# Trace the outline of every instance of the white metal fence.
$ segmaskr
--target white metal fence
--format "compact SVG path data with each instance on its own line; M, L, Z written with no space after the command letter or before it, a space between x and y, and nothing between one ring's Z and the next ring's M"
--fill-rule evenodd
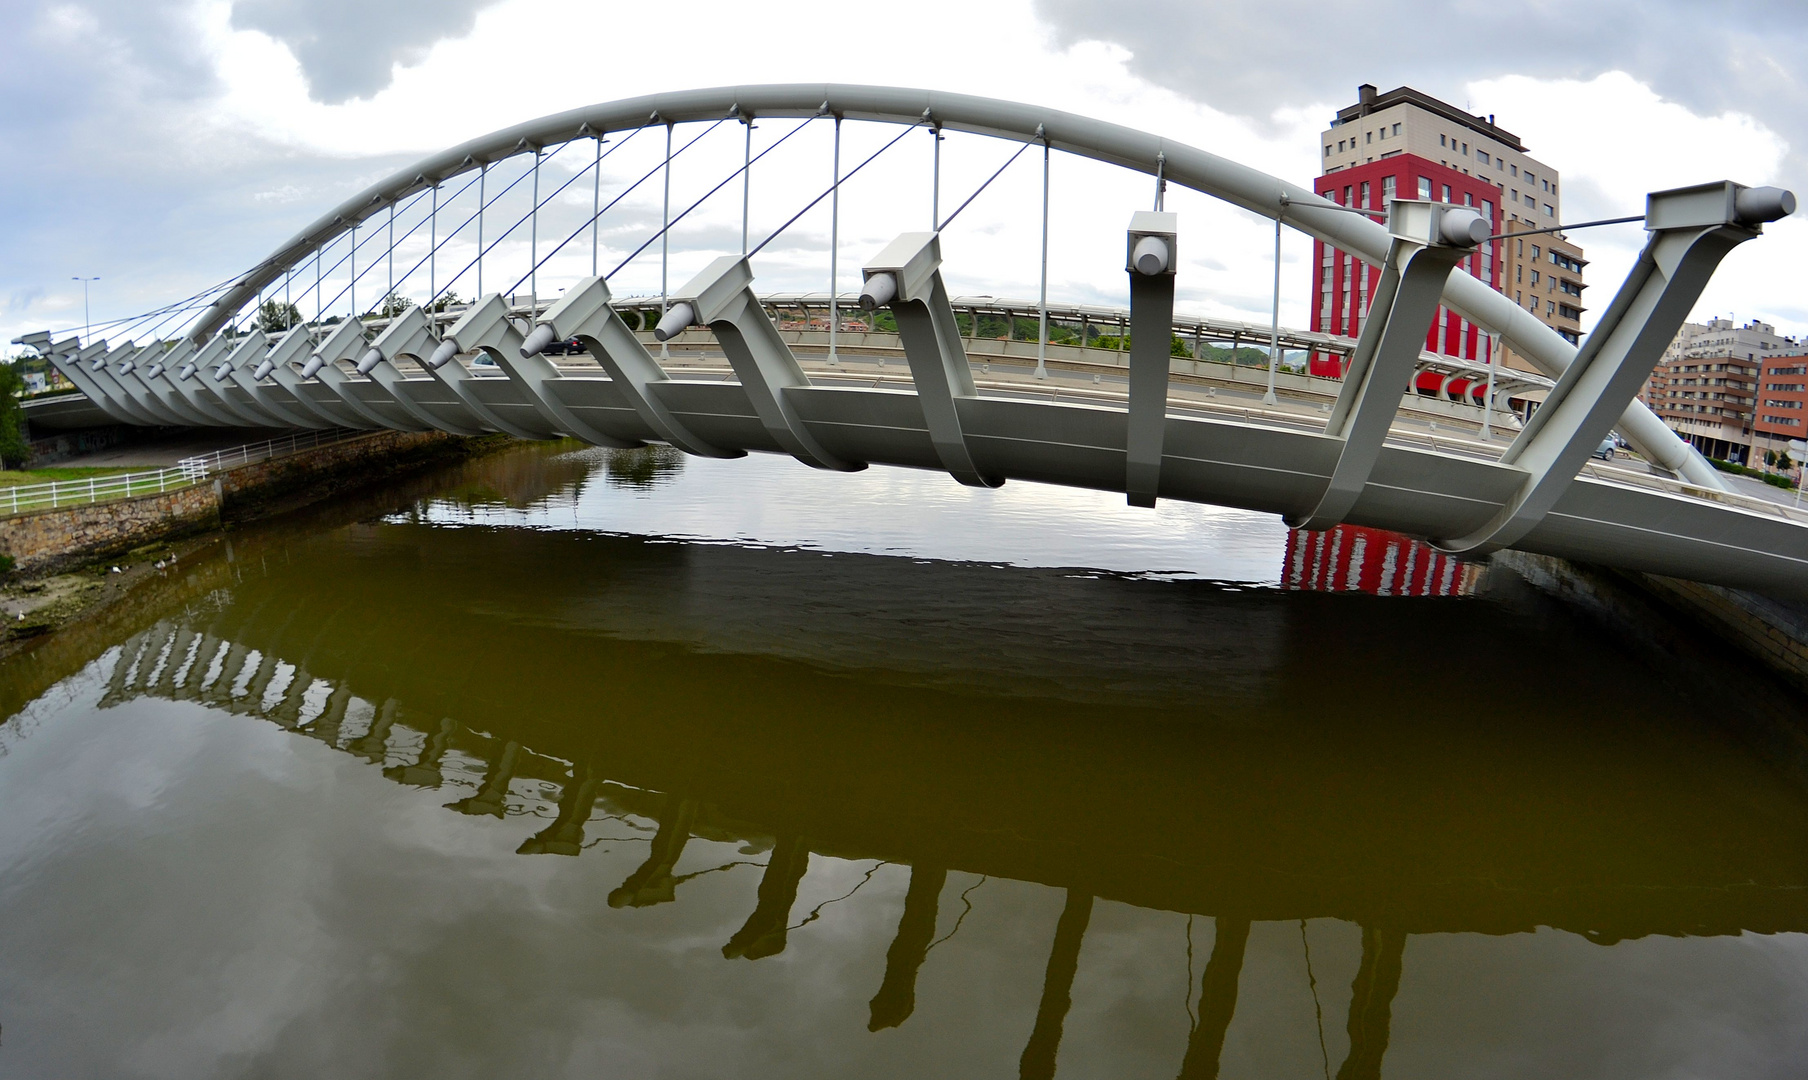
M367 431L341 428L322 431L311 430L260 443L250 444L183 459L177 463L179 468L194 467L211 472L285 456L302 451L346 441L371 434Z
M325 431L311 431L183 459L171 468L0 488L0 516L178 490L206 480L212 473L242 465L273 459L371 434L355 429L336 429Z
M173 468L60 481L0 489L0 514L14 514L29 511L97 502L180 489L205 480L208 474L206 467L183 463Z

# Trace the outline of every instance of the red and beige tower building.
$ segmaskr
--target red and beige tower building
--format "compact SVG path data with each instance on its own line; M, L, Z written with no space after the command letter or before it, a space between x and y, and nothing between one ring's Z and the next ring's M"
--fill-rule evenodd
M1381 222L1392 198L1427 199L1473 206L1488 220L1495 235L1551 228L1561 222L1561 186L1557 170L1528 155L1520 138L1496 125L1492 116L1477 116L1404 86L1383 94L1365 83L1355 104L1341 110L1321 137L1322 172L1314 191L1345 206L1371 208ZM1584 260L1581 249L1554 232L1491 241L1461 263L1459 271L1483 279L1572 342L1580 341ZM1317 332L1358 336L1381 271L1321 241L1315 243L1311 328ZM1426 349L1452 358L1492 363L1487 335L1456 313L1441 307L1427 338ZM1341 376L1336 359L1314 356L1313 374ZM1422 375L1422 389L1436 390L1442 378ZM1501 363L1532 369L1503 349Z

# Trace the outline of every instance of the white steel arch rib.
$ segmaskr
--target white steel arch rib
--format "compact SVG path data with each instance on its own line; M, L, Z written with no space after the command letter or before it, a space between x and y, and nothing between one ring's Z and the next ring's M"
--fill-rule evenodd
M1046 141L1052 149L1154 175L1159 159L1165 179L1288 225L1379 266L1386 258L1390 236L1383 225L1341 210L1309 190L1202 149L1127 127L1035 105L930 90L843 84L774 84L712 88L642 96L570 110L508 127L429 156L355 195L296 234L233 286L203 314L189 334L197 343L205 341L263 288L327 242L387 210L396 200L494 161L573 139L648 126L720 119L734 110L749 116L796 117L827 114L855 120L898 123L934 122L943 128L1021 142ZM1443 291L1443 303L1472 322L1500 334L1504 343L1553 378L1562 375L1578 350L1507 297L1467 274L1450 274ZM1644 456L1697 486L1725 490L1717 472L1641 402L1631 403L1617 428Z

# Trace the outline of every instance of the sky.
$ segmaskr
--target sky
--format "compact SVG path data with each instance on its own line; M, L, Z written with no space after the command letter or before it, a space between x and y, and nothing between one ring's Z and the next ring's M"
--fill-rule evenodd
M0 174L0 342L31 330L83 326L82 277L91 277L93 322L145 311L238 274L330 207L422 155L538 115L658 91L755 82L848 82L928 87L1043 104L1159 133L1303 184L1317 174L1317 135L1362 82L1411 86L1496 119L1562 175L1569 221L1638 213L1646 191L1722 178L1808 190L1808 97L1792 62L1808 43L1808 10L1776 2L1454 4L1431 19L1423 6L1380 0L1356 9L1279 0L995 0L982 4L920 0L907 13L871 5L688 3L675 21L660 8L574 0L79 0L0 7L0 135L11 167ZM1149 205L1148 179L1056 154L1051 166L1050 302L1125 303L1121 237L1130 212ZM1169 207L1181 213L1180 309L1266 323L1273 279L1272 226L1194 193L1170 192ZM951 291L1033 298L1038 290L1041 159L1031 152L1012 165L943 236ZM1759 318L1796 337L1808 335L1807 226L1798 214L1728 256L1694 314ZM930 142L913 134L843 190L839 284L855 289L861 262L897 233L927 226ZM755 244L825 188L832 132L820 122L796 133L754 169L749 218ZM804 216L755 260L761 290L827 288L828 204ZM739 183L707 200L672 233L672 288L717 252L739 250ZM684 208L739 164L742 133L733 123L705 136L674 171L673 208ZM1588 307L1603 309L1644 239L1636 225L1574 233L1590 257ZM952 136L943 144L942 211L972 192L1014 149L990 139ZM604 271L657 228L657 178L632 191L598 229ZM1281 322L1306 325L1311 240L1289 232L1282 254ZM615 143L603 170L604 201L643 176L664 150L655 133ZM540 235L562 239L590 215L587 175L542 212ZM485 257L485 290L508 287L531 263L522 229ZM567 247L533 280L544 296L590 269L588 233ZM657 245L611 280L617 294L659 291ZM879 148L892 132L851 123L844 134L844 170ZM433 260L436 286L472 259L475 238L466 229ZM427 246L422 232L398 247L402 293L426 296L425 270L402 276ZM356 302L368 309L389 283L367 246ZM485 214L491 237L526 211L524 184ZM562 183L587 163L588 143L549 161L541 183ZM351 307L344 268L301 308ZM792 130L792 120L756 124L756 153ZM473 270L452 283L466 297L477 290ZM505 185L520 169L501 165L493 181Z

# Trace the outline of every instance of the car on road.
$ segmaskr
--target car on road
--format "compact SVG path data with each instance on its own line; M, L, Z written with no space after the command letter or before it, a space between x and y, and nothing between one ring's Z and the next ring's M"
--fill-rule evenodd
M1618 441L1611 434L1600 443L1591 456L1605 460L1612 460L1615 456Z

